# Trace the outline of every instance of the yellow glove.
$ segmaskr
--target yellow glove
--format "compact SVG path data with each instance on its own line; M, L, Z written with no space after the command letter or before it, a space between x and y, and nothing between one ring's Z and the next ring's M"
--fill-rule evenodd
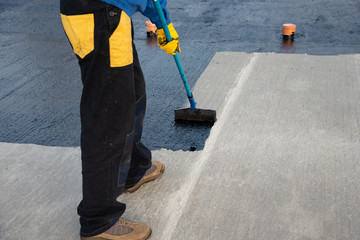
M176 54L175 51L181 52L179 44L179 39L178 35L173 26L171 22L168 26L170 34L173 40L170 42L167 41L166 36L163 29L158 29L156 32L158 36L158 45L159 45L161 49L165 50L169 55L174 55Z

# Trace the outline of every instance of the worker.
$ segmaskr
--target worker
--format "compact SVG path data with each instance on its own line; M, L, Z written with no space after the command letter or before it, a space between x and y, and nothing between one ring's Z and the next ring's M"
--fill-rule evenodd
M83 195L77 209L80 217L80 235L83 240L95 240L118 239L135 240L149 238L152 229L145 223L132 222L121 217L125 211L126 205L117 201L117 197L125 191L132 192L138 189L142 184L156 179L163 174L165 168L164 164L158 161L152 162L151 151L141 143L141 139L146 103L145 81L143 76L133 38L134 34L131 17L137 10L157 25L158 45L169 54L174 55L176 51L180 52L178 36L170 20L166 5L166 0L158 0L162 7L173 41L167 41L152 0L60 0L60 10L63 27L80 65L81 75L83 86L80 107L81 129L81 150Z

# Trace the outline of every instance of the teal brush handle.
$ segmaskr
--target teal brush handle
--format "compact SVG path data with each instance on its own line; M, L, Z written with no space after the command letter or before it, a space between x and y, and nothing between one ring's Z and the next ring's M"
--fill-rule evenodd
M175 52L174 58L178 69L180 74L185 88L187 93L188 98L190 103L190 107L191 109L195 109L196 107L196 103L193 97L193 95L190 89L187 81L181 64L179 58L177 54ZM153 0L155 7L161 23L168 42L170 42L173 40L169 31L165 17L160 4L158 1L159 0Z

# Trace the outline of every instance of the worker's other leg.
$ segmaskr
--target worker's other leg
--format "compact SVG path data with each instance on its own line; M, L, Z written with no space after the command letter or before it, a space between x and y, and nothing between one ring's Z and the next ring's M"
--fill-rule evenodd
M139 182L144 175L146 171L150 168L152 163L151 160L151 152L141 141L144 120L146 108L146 90L144 78L139 61L135 45L133 45L134 59L134 64L133 62L134 70L135 91L136 99L136 108L135 127L135 131L133 148L131 160L131 166L126 184L126 187L132 186Z

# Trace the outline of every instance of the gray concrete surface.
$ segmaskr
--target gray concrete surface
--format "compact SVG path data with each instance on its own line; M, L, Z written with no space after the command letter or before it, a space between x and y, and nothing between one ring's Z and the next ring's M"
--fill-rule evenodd
M194 90L202 107L214 107L218 113L218 120L211 130L202 150L193 152L178 150L159 149L153 151L154 158L163 161L167 167L165 174L158 180L140 188L136 193L120 195L119 200L128 204L128 209L124 217L137 221L145 221L153 227L152 239L204 239L283 240L287 239L316 240L321 239L338 240L350 240L359 239L360 212L359 201L360 168L359 164L360 148L360 106L360 55L317 56L268 53L257 53L217 52L198 80ZM50 147L22 144L0 143L0 198L1 214L0 223L1 239L27 240L58 239L78 239L78 221L76 213L76 206L81 197L79 147ZM214 86L205 91L203 86Z

